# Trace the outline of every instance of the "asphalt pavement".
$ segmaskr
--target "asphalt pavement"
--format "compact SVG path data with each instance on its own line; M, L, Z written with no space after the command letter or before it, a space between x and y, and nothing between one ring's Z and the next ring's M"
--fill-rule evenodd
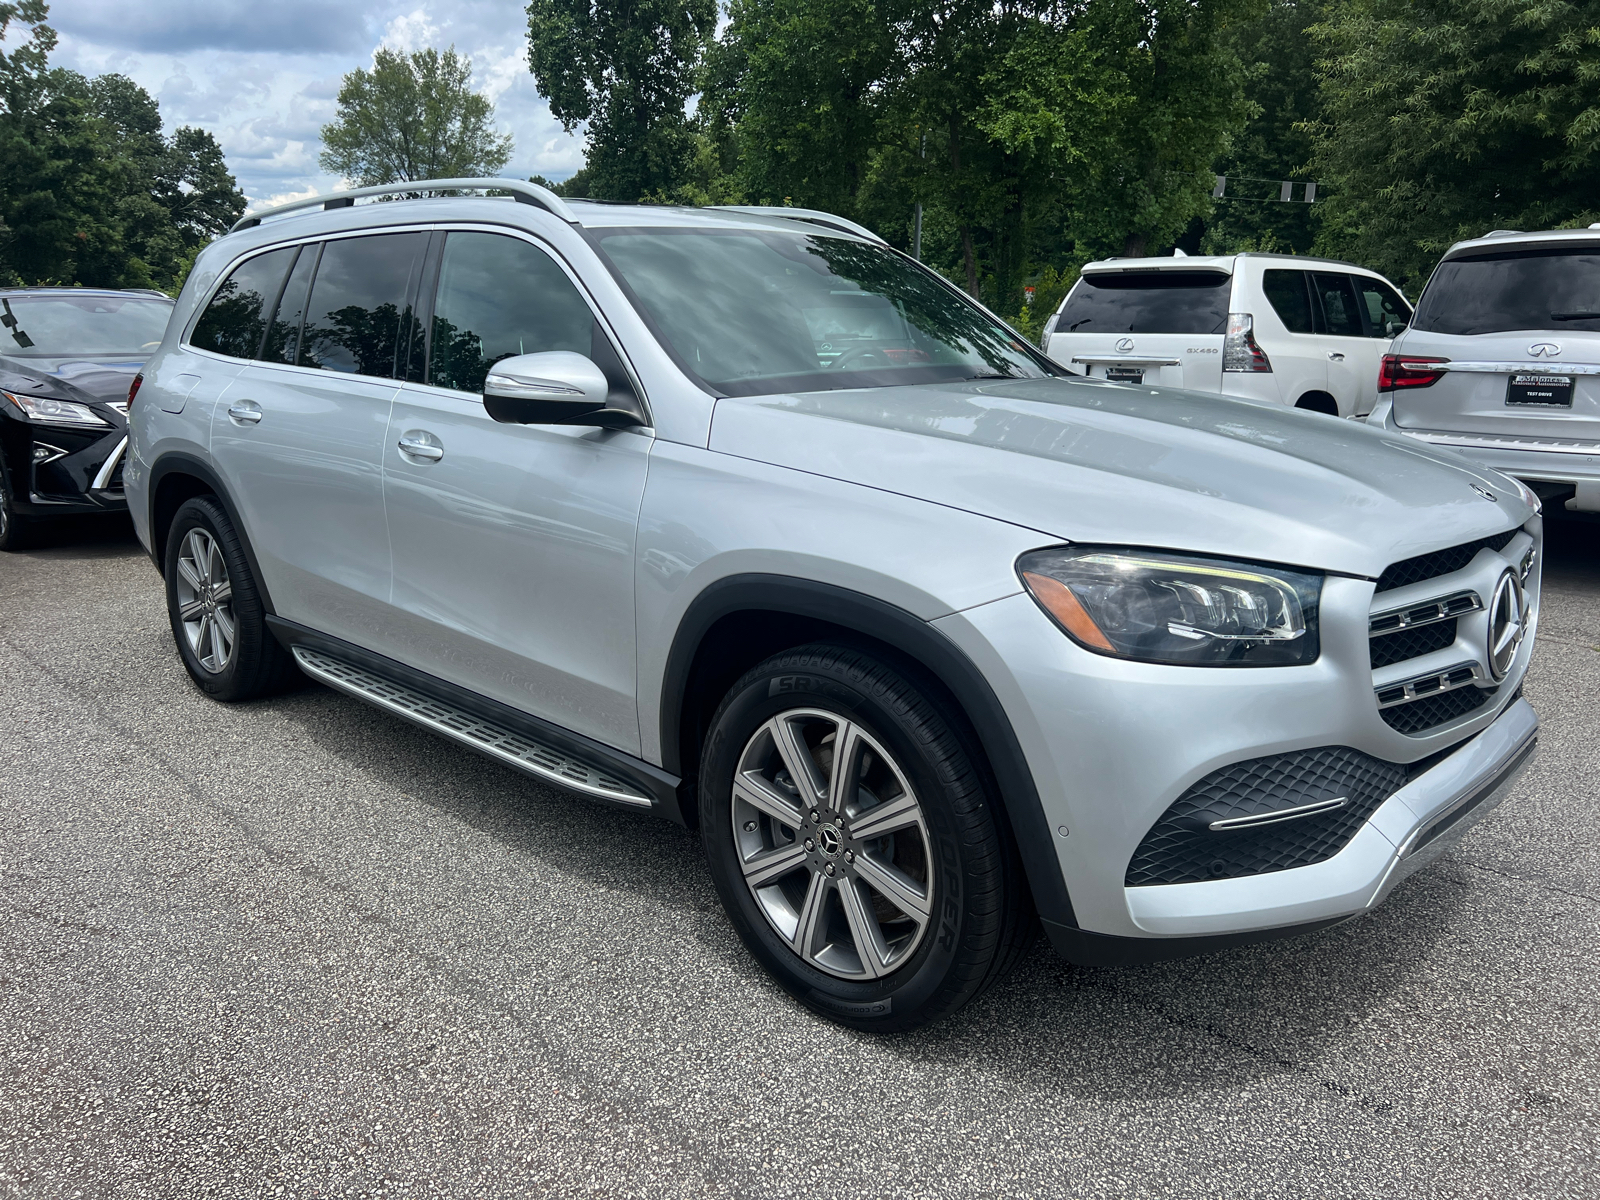
M0 1197L1168 1197L1600 1197L1600 525L1553 530L1541 632L1525 693L1543 718L1542 752L1511 798L1442 863L1404 883L1378 913L1318 935L1140 969L1075 969L1039 944L1009 981L954 1019L914 1035L882 1040L836 1028L797 1006L758 971L723 919L691 833L564 795L323 687L234 708L211 703L190 685L170 644L159 579L124 527L79 527L55 548L0 557Z

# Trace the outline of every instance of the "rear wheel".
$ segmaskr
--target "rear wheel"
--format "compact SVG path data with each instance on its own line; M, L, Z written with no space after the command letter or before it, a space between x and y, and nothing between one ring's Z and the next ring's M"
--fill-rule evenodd
M213 698L226 702L246 700L276 692L300 676L291 658L266 627L264 605L239 540L222 507L210 496L187 500L175 513L166 542L164 571L171 628L182 660L193 681Z
M1019 870L971 753L937 703L903 674L869 654L839 646L816 645L778 655L752 670L733 687L716 714L703 752L701 819L709 863L725 907L748 948L785 987L810 1008L852 1027L886 1032L911 1029L955 1011L1004 975L1026 947L1034 925Z

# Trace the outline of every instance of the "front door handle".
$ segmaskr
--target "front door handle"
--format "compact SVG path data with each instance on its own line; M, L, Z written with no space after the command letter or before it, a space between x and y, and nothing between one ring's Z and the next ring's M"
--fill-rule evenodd
M1343 362L1345 359L1345 354L1341 352L1329 351L1327 356L1330 361L1339 362Z
M253 425L259 423L264 415L262 410L256 402L249 400L240 400L233 403L227 410L230 418L238 425Z
M443 458L444 450L438 439L425 431L413 430L402 435L397 444L402 453L407 456L428 461L437 461Z

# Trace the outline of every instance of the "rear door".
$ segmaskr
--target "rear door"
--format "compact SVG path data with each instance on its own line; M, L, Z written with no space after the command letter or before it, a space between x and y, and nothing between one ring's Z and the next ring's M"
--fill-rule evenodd
M1443 262L1428 282L1411 327L1398 344L1405 357L1449 359L1448 368L1430 385L1401 388L1394 393L1394 421L1404 428L1568 441L1600 442L1600 243L1557 245L1473 251Z
M1309 394L1328 392L1330 358L1324 340L1316 331L1320 319L1311 291L1310 273L1300 269L1275 267L1262 271L1262 289L1273 317L1282 327L1282 331L1271 329L1267 315L1259 312L1253 314L1260 340L1271 362L1280 400L1291 407Z
M1336 402L1341 416L1369 412L1376 398L1376 378L1382 351L1382 346L1369 338L1363 313L1364 303L1357 287L1358 278L1349 272L1331 270L1309 272L1320 321L1321 340L1328 363L1328 390Z
M1094 378L1220 392L1222 382L1222 355L1232 283L1231 273L1219 266L1174 268L1163 265L1086 270L1063 304L1046 351L1057 361Z

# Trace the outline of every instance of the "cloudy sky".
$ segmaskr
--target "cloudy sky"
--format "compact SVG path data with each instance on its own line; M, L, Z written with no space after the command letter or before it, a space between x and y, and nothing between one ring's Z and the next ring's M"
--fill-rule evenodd
M516 139L507 175L565 178L582 165L582 141L563 132L537 94L526 64L526 0L51 0L49 21L61 38L51 62L91 75L112 72L128 75L158 98L167 131L186 124L208 129L218 138L232 170L251 203L329 191L338 183L318 169L319 129L333 118L341 76L356 67L370 67L375 48L455 47L473 58L475 84L496 104L498 123Z

